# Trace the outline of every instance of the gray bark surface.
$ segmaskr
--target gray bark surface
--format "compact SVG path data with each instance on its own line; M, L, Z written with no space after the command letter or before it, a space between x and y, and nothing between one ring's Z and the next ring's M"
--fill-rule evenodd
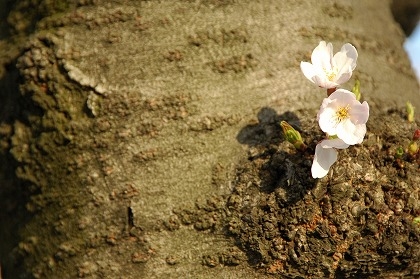
M319 107L325 93L305 79L299 68L300 61L309 61L312 49L322 40L332 41L337 52L343 43L351 42L360 54L354 77L360 80L363 95L373 110L383 111L392 106L403 107L408 100L420 109L419 87L402 47L404 36L392 17L388 1L379 0L363 1L269 1L210 0L206 1L95 1L47 10L30 35L18 32L19 12L14 13L15 34L3 35L0 75L4 102L2 125L2 197L9 203L2 217L1 236L8 241L1 246L2 267L6 278L124 278L276 278L258 271L245 261L235 266L219 266L212 268L202 264L203 255L220 254L237 249L234 242L219 231L208 230L208 223L201 228L180 225L173 210L204 204L207 198L229 194L235 167L247 154L247 148L253 142L239 132L245 127L266 120L262 108L268 108L278 114ZM26 216L10 196L14 191L28 199L25 206L32 218ZM344 88L351 89L352 80Z

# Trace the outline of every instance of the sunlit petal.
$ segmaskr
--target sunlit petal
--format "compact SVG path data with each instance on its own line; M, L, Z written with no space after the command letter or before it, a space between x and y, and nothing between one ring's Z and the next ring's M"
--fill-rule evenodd
M337 127L337 133L336 135L346 143L350 145L358 144L362 141L364 136L360 139L360 133L357 133L356 125L353 124L350 120L351 119L347 119L343 121Z
M336 134L337 124L338 124L335 115L336 115L336 111L334 108L328 107L324 109L323 109L321 113L319 115L319 125L322 131L329 134L333 135Z
M337 153L338 153L335 149L331 148L324 148L319 144L318 143L315 150L315 154L313 162L311 169L312 177L315 178L321 178L327 175L328 171L331 166L337 159Z
M326 148L333 148L344 149L349 147L349 145L345 143L342 139L338 138L334 139L327 139L320 142L321 147Z
M326 44L326 42L325 41L321 41L317 47L313 50L311 57L312 64L316 67L331 69L331 61L333 57L333 47L331 43Z
M324 99L317 116L318 122L321 130L330 135L335 135L347 144L352 145L361 143L363 141L366 131L366 125L369 115L369 105L365 102L362 104L356 100L355 95L350 91L343 89L338 89L329 96L330 97Z
M311 60L312 64L306 62L301 62L301 69L305 76L307 78L318 86L324 88L330 89L331 88L336 88L340 85L348 81L352 75L352 72L356 66L356 61L358 56L357 51L351 44L347 44L343 45L340 51L333 56L333 47L331 43L326 43L325 41L321 41L317 47L312 51ZM308 66L312 65L312 67Z
M307 62L301 62L300 66L301 70L307 79L311 80L313 83L313 77L317 75L317 72L314 66L311 64Z
M352 107L352 109L350 113L350 117L353 123L355 124L366 123L368 119L369 115L369 106L367 102L366 101L361 104L356 105Z

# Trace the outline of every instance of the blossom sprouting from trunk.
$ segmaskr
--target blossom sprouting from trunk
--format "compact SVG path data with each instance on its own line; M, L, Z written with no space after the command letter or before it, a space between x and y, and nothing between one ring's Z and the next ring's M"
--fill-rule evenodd
M318 86L327 89L336 88L340 85L348 81L352 75L353 70L355 69L358 56L358 52L354 46L348 43L344 44L339 52L333 55L333 47L331 43L326 43L325 41L321 41L317 47L313 50L311 58L311 63L305 62L301 62L300 66L303 73L309 80Z
M317 116L321 130L331 136L336 136L347 144L352 145L361 143L366 133L366 125L369 115L369 107L366 101L362 103L358 101L353 93L344 89L338 89L327 98L324 99Z
M321 178L327 175L331 166L337 159L337 155L338 153L336 149L344 149L350 146L344 142L344 141L338 138L333 139L325 139L318 143L315 149L315 153L313 163L311 168L312 178Z

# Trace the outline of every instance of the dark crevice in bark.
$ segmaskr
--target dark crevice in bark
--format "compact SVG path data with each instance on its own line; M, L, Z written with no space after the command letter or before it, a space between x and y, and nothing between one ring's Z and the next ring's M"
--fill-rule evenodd
M393 0L391 6L391 10L394 18L400 25L404 32L407 37L411 34L417 25L420 19L420 1L416 0Z

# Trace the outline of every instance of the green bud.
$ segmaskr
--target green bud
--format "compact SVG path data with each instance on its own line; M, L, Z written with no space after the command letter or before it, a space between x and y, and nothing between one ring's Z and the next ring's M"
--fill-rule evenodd
M404 150L401 146L397 148L395 152L395 157L398 158L402 158L404 154Z
M407 118L408 122L413 122L414 120L415 111L415 107L408 101L407 100L406 106Z
M360 82L361 81L357 80L355 82L354 88L353 86L352 91L355 95L357 100L360 101L361 97L360 86Z
M415 224L420 225L420 216L418 216L413 219L413 224Z
M303 151L306 149L306 145L305 145L299 132L296 130L289 124L285 121L281 121L280 125L281 125L284 135L286 140L292 144L293 144L296 149Z

